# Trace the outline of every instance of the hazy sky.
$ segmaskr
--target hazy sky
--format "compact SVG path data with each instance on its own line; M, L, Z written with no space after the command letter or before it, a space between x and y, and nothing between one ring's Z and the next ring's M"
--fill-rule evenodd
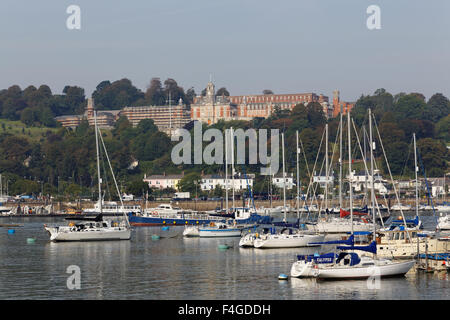
M197 94L206 86L211 73L217 88L225 86L232 95L259 94L266 88L278 93L292 93L313 92L331 97L333 89L339 89L343 100L354 101L362 94L370 94L382 87L394 94L401 92L421 92L428 98L438 91L450 98L450 0L444 0L338 0L131 0L127 1L97 0L42 0L36 1L14 0L2 0L0 4L0 89L16 84L24 88L29 85L48 84L54 93L60 93L65 85L77 85L83 87L89 96L102 80L114 81L126 77L144 91L152 77L173 78L186 90L193 86ZM381 7L381 30L368 30L366 8L373 3ZM66 27L67 7L74 4L81 8L81 30L70 30Z

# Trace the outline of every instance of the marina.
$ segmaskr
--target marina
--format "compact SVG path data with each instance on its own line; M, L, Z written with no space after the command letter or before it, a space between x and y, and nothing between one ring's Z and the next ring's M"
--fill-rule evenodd
M0 100L0 298L9 310L57 317L69 313L94 315L90 308L102 315L139 311L127 303L138 300L143 312L188 320L240 318L281 320L313 314L322 318L355 315L354 305L367 305L361 315L381 301L392 305L375 311L404 318L423 309L445 316L450 295L450 62L449 25L450 1L346 1L188 1L79 1L75 3L6 0L1 12L3 25ZM55 299L68 305L61 314L54 311ZM34 304L29 308L14 308L15 299ZM441 300L440 306L420 306L421 301Z
M133 227L130 241L51 242L42 227L44 223L61 223L63 218L35 217L22 218L10 217L8 223L24 225L13 234L7 234L7 228L0 228L0 255L1 267L0 280L1 286L0 299L200 299L249 299L254 300L301 299L347 299L350 294L355 299L402 299L421 300L450 299L450 277L446 271L423 272L414 268L403 277L382 279L378 290L368 287L366 280L353 280L334 282L323 282L317 279L302 279L290 277L286 280L278 280L278 275L283 274L289 275L291 266L300 254L312 255L330 250L330 246L318 249L317 247L264 249L239 247L240 237L217 238L183 237L184 226L170 226L171 231L178 235L164 238L151 239L159 227ZM66 285L68 275L65 270L72 265L80 266L81 273L81 290L69 290ZM434 216L424 215L423 220L426 229L433 229L436 223ZM225 244L228 250L220 249Z

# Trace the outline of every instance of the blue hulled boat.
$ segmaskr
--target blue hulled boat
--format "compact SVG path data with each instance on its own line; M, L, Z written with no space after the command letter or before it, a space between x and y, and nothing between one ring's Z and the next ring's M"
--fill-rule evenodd
M204 225L213 222L226 222L226 220L230 219L228 215L222 216L218 214L210 215L211 214L184 211L164 212L156 210L151 210L140 214L130 213L128 214L128 218L132 226L149 226L172 225ZM242 207L233 209L234 215L234 219L237 224L271 224L271 217L257 214L247 207Z

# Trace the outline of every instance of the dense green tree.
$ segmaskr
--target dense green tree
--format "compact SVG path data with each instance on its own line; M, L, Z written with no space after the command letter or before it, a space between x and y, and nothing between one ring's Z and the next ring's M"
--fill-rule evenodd
M439 121L442 118L450 114L450 103L449 99L440 93L436 93L428 100L427 105L427 109L429 116L428 115L428 120L435 122Z
M410 94L401 97L395 105L395 111L398 115L398 118L409 119L429 119L429 115L426 110L426 104L422 98L416 94Z
M219 185L216 185L216 186L212 192L212 196L215 197L223 197L225 193L224 189Z
M450 161L450 152L448 148L446 148L445 144L438 140L434 140L430 138L425 138L417 141L417 145L419 156L420 161L420 165L423 165L426 171L428 176L442 176L446 171L447 166L447 162Z
M189 105L193 103L194 101L195 96L196 98L196 94L194 88L191 88L187 90L185 95L186 99L186 103Z
M140 99L144 98L144 94L138 89L133 85L129 79L123 78L125 79L118 80L111 83L105 82L107 81L102 81L92 95L96 106L96 110L113 109L120 109L127 106L131 106L135 104Z
M201 191L200 185L201 183L201 178L200 174L196 172L192 172L192 173L187 174L179 181L178 185L178 189L182 191L183 192L190 192L192 196L193 195L194 195L200 191Z
M135 197L139 197L146 194L147 192L151 191L148 184L141 179L136 179L138 180L133 180L129 182L126 186L126 193L134 195Z
M178 104L178 103L180 99L185 103L186 103L186 99L185 95L184 90L183 88L178 86L177 82L173 79L170 78L164 81L164 89L163 93L166 100L164 104L168 103L169 97L169 92L170 94L171 105Z
M147 102L151 105L157 105L155 106L163 105L166 103L166 99L164 93L161 82L159 78L152 78L148 87L145 93L145 98Z
M439 120L435 127L436 135L437 138L442 139L448 142L450 141L450 114L445 117Z
M386 152L386 156L388 160L389 166L393 175L398 175L402 174L403 170L405 169L407 157L409 150L409 145L402 141L395 141L385 144L383 140L383 144ZM383 157L382 166L384 172L388 172L386 163ZM411 157L408 158L411 160Z
M64 102L65 108L68 112L69 111L73 113L66 113L69 114L79 114L83 113L86 105L85 100L85 96L84 89L80 87L76 86L65 86L63 90L64 95L65 93Z

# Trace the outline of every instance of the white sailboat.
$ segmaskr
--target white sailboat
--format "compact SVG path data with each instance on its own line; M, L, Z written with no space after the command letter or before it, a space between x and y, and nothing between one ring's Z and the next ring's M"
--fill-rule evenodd
M347 247L337 247L343 251L339 255L332 263L318 264L313 273L316 278L321 279L366 279L372 277L382 277L403 276L415 265L415 260L410 260L402 262L395 262L388 259L376 258L377 249L376 240L369 245L364 247L351 245ZM371 125L371 112L369 108L370 139L371 153L371 174L373 178L373 147ZM349 152L349 172L351 172L351 150L350 119L350 112L348 116L349 125L348 130ZM346 251L347 250L357 250L371 252L375 255L372 257L368 256ZM351 220L353 220L352 188L350 186L350 210ZM374 206L374 192L373 179L372 177L371 200L373 208ZM373 230L373 237L376 238L376 227ZM375 210L372 210L373 217L375 220ZM352 228L352 236L355 234Z
M99 214L94 218L90 217L74 218L70 219L79 221L77 222L70 222L68 226L50 226L44 225L44 229L50 234L50 241L87 241L110 240L129 240L131 237L131 228L126 214L124 214L124 221L111 222L103 220L102 200L99 200ZM98 182L99 198L101 198L101 186L99 152L99 148L98 135L99 131L97 127L96 114L94 112L95 130L96 142L97 160ZM105 146L102 139L104 149L111 171L117 191L122 203L122 200Z
M309 245L309 243L323 241L324 235L317 234L311 233L306 233L299 230L294 230L290 228L284 228L288 232L272 233L268 233L255 238L253 244L255 248L286 248L305 247ZM286 182L285 175L285 166L284 143L284 133L282 133L282 149L283 171L283 189L284 211L284 217L283 222L287 222L286 211L286 193L285 186ZM297 152L298 150L298 143L297 145Z
M335 217L325 217L323 218L319 218L316 223L310 223L306 224L308 231L314 231L320 233L330 234L337 233L348 233L352 231L360 232L371 231L375 227L374 223L369 222L366 220L352 221L347 218ZM344 208L343 207L342 192L342 183L343 179L342 174L342 142L343 144L342 133L343 132L342 125L343 122L341 114L340 120L340 124L339 128L340 134L340 151L339 162L340 166L339 175L339 201L340 209ZM349 173L349 180L351 177ZM328 174L327 177L328 180Z
M293 229L287 229L287 231L274 234L266 234L261 236L254 239L253 244L254 248L290 248L305 247L310 246L311 243L323 241L325 236L318 234L309 234L301 232L288 232Z
M235 225L233 226L229 224L221 222L212 222L207 226L202 226L198 227L198 236L202 238L203 237L211 238L212 237L240 237L243 229Z

